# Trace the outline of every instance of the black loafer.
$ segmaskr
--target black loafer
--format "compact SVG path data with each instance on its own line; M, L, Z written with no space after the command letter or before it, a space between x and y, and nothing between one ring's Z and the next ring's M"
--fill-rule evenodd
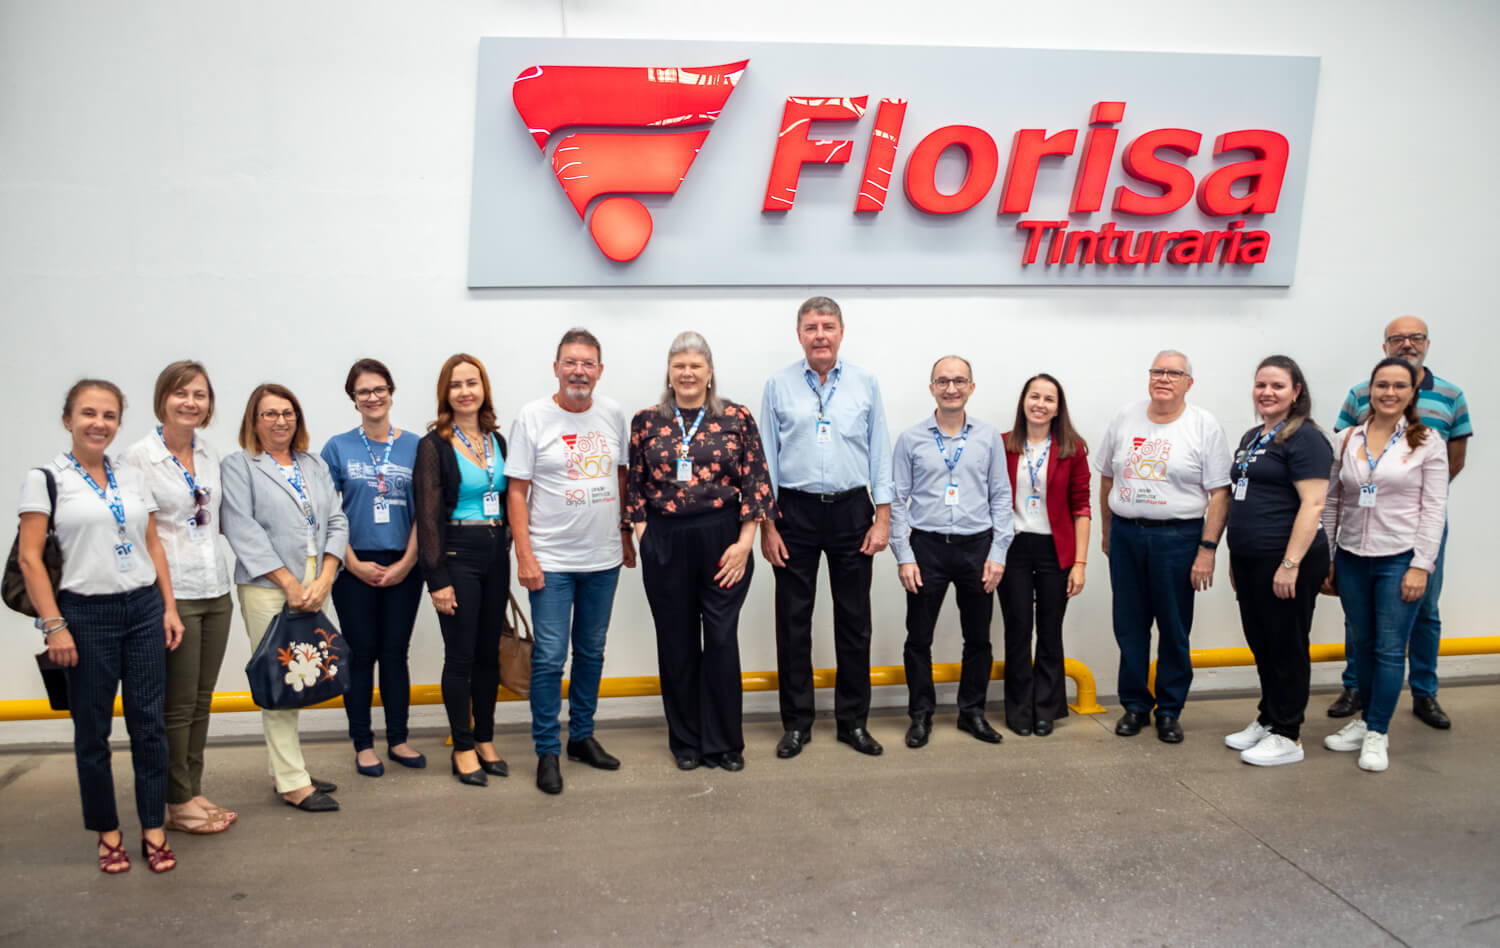
M1175 744L1183 742L1184 734L1176 715L1164 714L1158 714L1156 718L1156 727L1158 739L1164 743Z
M986 720L981 712L961 712L958 717L957 722L958 729L971 735L977 739L988 743L997 744L1002 742L1002 735L993 728Z
M538 760L536 783L539 790L549 794L560 794L563 789L563 782L560 772L558 754L540 754Z
M728 772L737 772L743 770L745 766L745 762L741 753L734 751L727 751L716 755L705 755L705 764L711 761L710 766L717 766Z
M1327 716L1335 718L1341 718L1350 717L1362 709L1362 701L1356 688L1344 687L1340 695L1327 710Z
M1033 732L1038 736L1044 737L1053 733L1054 728L1054 724L1051 720L1039 719L1035 722Z
M614 771L620 769L620 761L605 751L599 743L592 735L580 741L569 741L566 746L567 756L572 761L582 762L597 769Z
M912 716L912 722L905 735L905 745L910 748L919 748L925 746L929 741L931 730L931 713L923 712Z
M488 775L503 778L508 777L508 764L503 758L492 761L487 760L480 756L479 761L481 769Z
M700 760L697 756L685 755L675 757L675 762L678 769L684 771L690 771L696 769L700 766Z
M1137 735L1149 720L1149 713L1126 710L1117 723L1115 730L1116 735L1128 737Z
M1444 730L1451 728L1451 720L1442 709L1435 697L1414 696L1412 710L1414 715L1431 727Z
M325 792L316 788L300 801L294 803L283 798L284 802L288 805L307 812L330 812L340 810L340 805L336 800Z
M337 785L331 782L321 780L314 777L309 777L311 784L317 790L327 794L334 794L338 789Z
M806 744L811 742L812 736L810 731L792 729L787 731L779 741L776 747L776 756L781 759L788 759L797 756Z
M854 727L850 728L839 728L837 735L837 740L850 746L858 752L871 756L880 756L883 752L883 747L869 733L864 727Z

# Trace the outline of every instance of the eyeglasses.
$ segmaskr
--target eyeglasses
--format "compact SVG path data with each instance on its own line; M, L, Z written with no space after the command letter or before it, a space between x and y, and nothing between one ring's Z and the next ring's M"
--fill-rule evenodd
M964 377L957 377L953 378L936 378L932 380L931 385L935 388L940 390L950 388L962 389L966 387L971 383L971 379Z
M559 361L559 365L568 371L581 370L585 372L590 373L599 368L600 363L590 360L563 359Z
M196 506L191 522L198 526L207 526L211 518L209 512L206 508L210 497L210 488L198 487L193 492L193 500Z
M1167 379L1175 383L1185 378L1190 377L1187 371L1176 369L1168 369L1156 367L1149 368L1149 376L1155 379Z
M387 386L382 385L371 388L357 389L353 393L356 398L362 400L373 398L383 398L391 393L391 389Z
M288 421L295 421L297 417L296 411L289 408L281 411L269 410L265 410L258 412L258 416L262 419L268 421L274 421L280 419Z
M1386 337L1385 342L1387 346L1398 346L1408 342L1419 345L1425 343L1428 339L1427 333L1408 333L1406 334L1394 334Z

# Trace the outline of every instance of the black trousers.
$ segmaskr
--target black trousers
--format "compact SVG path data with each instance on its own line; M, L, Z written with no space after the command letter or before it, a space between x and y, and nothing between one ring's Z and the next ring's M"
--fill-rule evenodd
M954 587L963 641L961 674L957 701L959 712L984 712L993 662L990 629L994 602L982 584L982 570L993 537L989 531L971 536L952 536L912 530L910 544L923 582L916 594L907 593L906 638L903 652L911 715L930 714L936 709L932 667L932 640L936 622L950 584Z
M650 516L640 549L644 586L655 624L662 696L671 750L675 756L697 756L743 751L741 670L738 640L738 620L753 574L753 557L747 561L745 576L732 587L722 589L714 579L722 553L739 538L740 526L737 512L728 510L683 517Z
M859 552L866 533L873 522L874 507L866 491L854 492L826 504L818 496L784 488L777 497L783 519L776 525L787 548L787 566L775 568L775 619L781 718L785 729L810 730L815 716L811 626L820 556L827 556L834 611L834 637L837 668L835 687L835 715L840 728L863 727L867 718L871 694L869 661L871 630L870 591L873 558Z
M121 686L125 720L131 748L137 816L143 829L160 828L164 822L168 773L168 753L164 717L165 675L165 633L163 623L163 601L156 585L148 586L124 593L91 596L62 591L57 602L77 647L78 663L67 670L69 700L74 728L74 746L85 828L98 833L119 829L109 743L116 690Z
M1281 554L1267 556L1231 555L1230 564L1246 641L1255 657L1262 693L1257 720L1272 732L1298 741L1310 689L1310 629L1319 588L1328 573L1330 558L1326 542L1316 542L1301 561L1293 599L1276 598L1272 580L1282 560Z
M441 686L455 751L473 750L475 744L493 741L494 712L499 684L498 650L510 586L510 534L507 526L447 526L448 569L457 602L456 612L451 616L438 613L445 649Z
M1054 721L1068 715L1064 669L1063 623L1067 600L1068 571L1059 567L1054 540L1050 535L1017 532L1007 554L1007 567L997 591L1004 624L1004 699L1006 724L1014 730L1031 729L1037 720ZM1032 651L1033 617L1035 621L1035 659Z
M347 570L340 573L331 590L343 634L352 651L349 689L343 697L351 740L357 751L374 747L371 719L372 697L377 663L388 745L399 745L407 741L410 694L408 651L423 586L420 570L414 568L401 583L387 587L372 587ZM404 551L376 550L355 550L359 559L389 566L400 559Z

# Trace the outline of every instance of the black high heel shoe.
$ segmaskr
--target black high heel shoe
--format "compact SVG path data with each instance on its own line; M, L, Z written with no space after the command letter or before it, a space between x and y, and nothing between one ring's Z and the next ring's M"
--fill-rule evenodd
M481 763L481 768L467 773L460 771L456 762L456 749L450 758L453 774L461 783L472 786L488 786L488 779Z
M502 757L492 761L485 759L476 751L479 761L481 769L488 775L502 778L508 777L508 764Z

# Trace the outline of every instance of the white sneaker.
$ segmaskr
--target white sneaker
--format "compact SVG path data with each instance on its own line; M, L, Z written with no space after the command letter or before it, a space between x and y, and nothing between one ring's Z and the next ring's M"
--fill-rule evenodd
M1388 767L1388 747L1389 743L1388 734L1370 731L1365 735L1358 763L1360 769L1373 772L1385 771Z
M1334 734L1326 736L1323 741L1325 748L1334 751L1357 751L1362 750L1367 730L1366 722L1362 718L1351 721Z
M1282 735L1268 734L1254 746L1242 751L1240 758L1244 763L1260 766L1274 766L1299 762L1304 759L1304 750L1300 741L1294 741Z
M1224 740L1226 745L1233 749L1243 751L1254 747L1270 734L1269 729L1260 724L1258 720L1254 720L1242 730L1226 736Z

